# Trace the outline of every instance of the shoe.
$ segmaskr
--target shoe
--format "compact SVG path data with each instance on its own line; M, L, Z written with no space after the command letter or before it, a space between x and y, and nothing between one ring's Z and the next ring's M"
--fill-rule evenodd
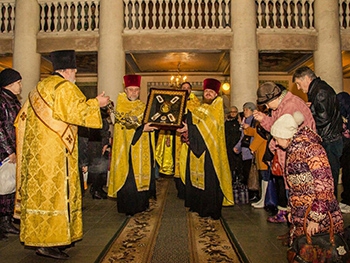
M93 184L92 186L91 184L90 189L89 191L91 195L93 195L95 190L94 189Z
M350 213L350 206L342 203L339 204L341 212L345 214L346 214Z
M2 232L6 234L7 233L17 235L19 235L20 232L19 229L14 226L12 222L12 217L10 216L3 216L2 218L1 216L0 228L2 231Z
M0 228L0 241L7 241L8 239L8 238L2 230Z
M257 202L259 200L258 196L254 196L248 200L251 202Z
M41 247L37 249L36 252L37 255L44 256L56 259L61 259L65 260L69 258L69 255L61 251L57 248L51 247Z
M339 206L341 208L345 208L347 205L348 204L342 203L340 201Z
M95 191L92 196L93 199L107 199L107 196L104 195L98 191Z
M286 219L287 213L288 212L280 210L275 216L268 217L267 220L268 222L273 223L286 223L287 221L287 217Z

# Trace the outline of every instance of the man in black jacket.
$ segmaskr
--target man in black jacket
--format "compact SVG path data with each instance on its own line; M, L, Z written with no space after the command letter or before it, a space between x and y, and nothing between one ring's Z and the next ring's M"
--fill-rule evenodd
M337 189L340 166L340 158L342 154L343 145L341 131L342 133L342 120L337 99L336 94L332 87L315 75L315 73L308 67L304 66L296 70L293 76L293 80L296 84L298 89L306 93L308 97L308 101L307 103L313 115L316 124L317 132L322 137L322 144L326 151L331 166L334 183L334 193L337 198Z

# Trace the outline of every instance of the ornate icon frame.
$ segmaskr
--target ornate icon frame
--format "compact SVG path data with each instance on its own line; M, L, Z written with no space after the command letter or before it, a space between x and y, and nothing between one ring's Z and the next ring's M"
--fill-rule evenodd
M187 98L187 90L162 89L154 88L150 88L150 92L148 97L143 123L150 123L160 129L176 129L182 127L183 116L185 111Z

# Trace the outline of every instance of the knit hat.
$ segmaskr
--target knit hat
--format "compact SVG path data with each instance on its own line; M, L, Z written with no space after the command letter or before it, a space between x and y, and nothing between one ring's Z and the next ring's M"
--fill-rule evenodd
M139 75L125 75L124 77L124 81L125 87L134 86L140 87L141 81L141 76Z
M298 111L294 112L293 116L290 114L285 114L278 118L274 123L271 128L270 134L274 137L284 139L288 139L292 138L297 131L300 124L302 124L304 120L304 117L302 113Z
M10 68L5 68L7 69L2 70L0 74L0 88L5 87L17 81L22 79L22 78L19 72L15 70Z
M67 69L75 69L77 68L76 63L76 55L74 50L57 50L59 51L54 51L50 53L51 62L52 62L54 70Z
M220 90L221 84L221 82L215 79L211 78L208 78L203 81L203 90L210 89L214 90L218 95Z
M256 105L252 102L247 102L243 105L243 109L245 109L246 108L251 110L252 111L256 110Z
M257 93L257 101L258 105L266 104L267 103L273 100L278 98L281 95L282 91L281 87L273 82L265 82L258 88Z

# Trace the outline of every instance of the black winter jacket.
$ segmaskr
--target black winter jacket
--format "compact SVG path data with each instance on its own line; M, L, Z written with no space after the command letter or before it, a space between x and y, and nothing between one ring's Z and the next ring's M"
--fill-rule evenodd
M329 142L337 139L341 137L342 127L342 120L337 99L336 94L332 87L318 77L311 82L309 88L307 95L308 95L308 101L312 103L310 109L313 115L316 124L317 132L320 135L324 142Z

